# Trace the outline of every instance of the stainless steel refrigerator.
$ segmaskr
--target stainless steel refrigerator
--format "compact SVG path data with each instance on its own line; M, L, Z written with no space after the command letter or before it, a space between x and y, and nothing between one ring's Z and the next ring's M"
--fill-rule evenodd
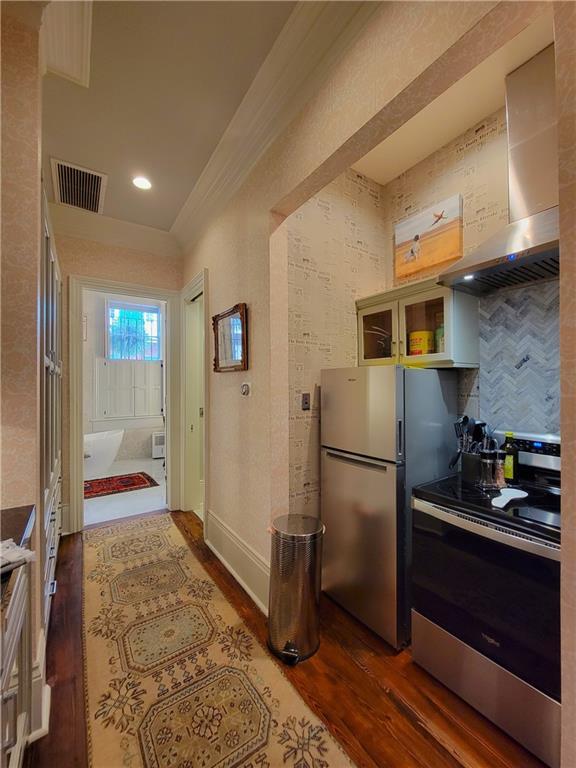
M409 641L409 569L411 557L411 490L413 486L449 474L448 464L455 445L453 426L457 413L457 371L383 366L322 370L321 378L321 516L326 528L323 557L322 588L335 600L394 647L401 648Z

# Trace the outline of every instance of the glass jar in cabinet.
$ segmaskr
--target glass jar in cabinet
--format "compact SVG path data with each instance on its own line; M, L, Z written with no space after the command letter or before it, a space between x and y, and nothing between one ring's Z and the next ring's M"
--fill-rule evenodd
M446 340L446 326L445 321L449 311L447 304L450 299L450 291L445 292L443 289L399 301L400 321L400 354L402 358L416 364L428 362L444 357L447 346L446 341L450 344L450 339Z
M479 352L478 308L476 297L446 288L439 288L399 300L399 360L404 364L434 367L477 367Z

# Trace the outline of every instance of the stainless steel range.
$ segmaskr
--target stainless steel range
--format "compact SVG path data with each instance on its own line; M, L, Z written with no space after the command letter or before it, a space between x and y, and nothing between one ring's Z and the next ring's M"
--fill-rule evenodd
M500 496L500 490L482 490L475 484L463 482L459 474L413 488L412 640L414 660L552 767L560 765L560 558L561 536L560 494L560 437L545 435L516 435L519 450L519 481L513 486L526 494L522 499L514 499L501 509L492 503Z

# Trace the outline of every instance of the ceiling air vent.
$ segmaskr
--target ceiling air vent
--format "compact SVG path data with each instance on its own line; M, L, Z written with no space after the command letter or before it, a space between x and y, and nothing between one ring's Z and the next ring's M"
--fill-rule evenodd
M107 182L107 175L88 169L52 158L51 160L53 185L56 202L97 213L103 213L104 196Z

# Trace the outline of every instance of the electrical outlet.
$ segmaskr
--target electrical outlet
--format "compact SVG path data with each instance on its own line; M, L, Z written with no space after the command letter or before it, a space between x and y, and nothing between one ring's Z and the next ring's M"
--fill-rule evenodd
M301 407L303 411L310 410L311 406L310 401L310 393L302 393Z

